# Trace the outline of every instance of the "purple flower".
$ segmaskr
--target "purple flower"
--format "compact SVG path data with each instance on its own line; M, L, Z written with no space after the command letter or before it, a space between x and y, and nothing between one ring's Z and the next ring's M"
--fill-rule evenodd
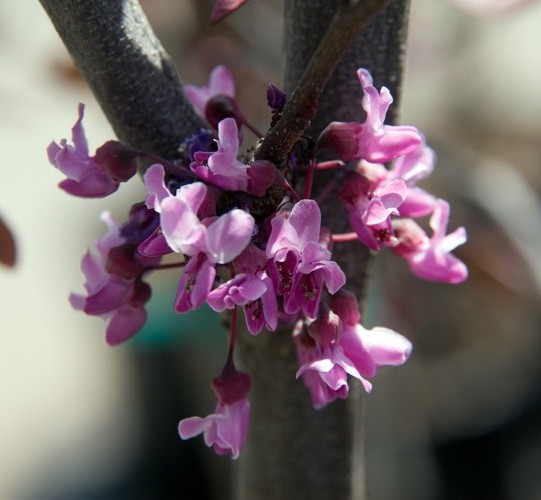
M271 221L272 228L267 245L266 254L270 261L268 266L269 272L278 295L284 296L284 309L286 313L293 314L301 310L307 316L312 318L316 316L324 284L332 295L345 284L345 275L337 264L330 260L331 254L327 247L320 242L320 226L321 216L319 208L316 202L312 200L301 200L293 208L288 216L278 214Z
M360 68L357 74L364 92L362 106L366 114L366 120L361 124L354 122L345 123L341 122L333 122L323 131L318 140L319 148L331 148L335 150L340 158L345 161L364 159L374 163L385 163L409 152L416 148L422 141L420 134L414 127L384 125L386 114L389 107L393 100L388 89L384 87L378 92L374 85L370 74L366 69Z
M274 182L276 169L272 163L265 161L258 161L248 165L243 163L237 159L239 148L238 129L237 122L232 118L226 118L218 123L218 150L214 152L194 152L195 161L190 166L191 170L201 179L211 184L226 190L247 192L261 197Z
M86 279L85 284L86 295L70 294L70 302L76 310L82 310L87 314L101 317L107 321L105 336L108 344L115 345L126 340L135 334L146 322L146 312L144 306L151 296L150 288L141 278L145 269L158 263L159 259L140 256L136 253L137 244L128 242L122 235L119 227L109 213L105 212L101 219L108 225L108 231L104 236L96 241L94 247L85 254L80 265Z
M449 234L446 234L450 210L449 205L446 201L438 199L432 216L430 220L430 225L433 231L433 236L429 239L422 229L412 220L397 221L395 227L398 238L398 245L393 248L393 252L406 260L411 270L417 276L428 281L444 282L453 284L463 282L468 276L468 270L464 263L450 253L458 246L466 242L467 238L465 229L461 227Z
M79 117L72 129L72 137L73 145L68 144L66 139L62 139L59 144L52 142L47 149L48 156L50 163L56 167L69 178L59 183L60 188L71 194L76 196L93 198L98 197L104 197L116 191L120 182L126 181L136 173L136 166L134 161L135 155L130 149L114 141L110 141L97 150L95 156L88 156L88 146L82 122L84 115L84 105L79 103Z

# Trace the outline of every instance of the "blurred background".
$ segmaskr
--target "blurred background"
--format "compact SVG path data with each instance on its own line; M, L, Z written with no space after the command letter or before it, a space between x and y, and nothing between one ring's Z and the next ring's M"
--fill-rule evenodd
M539 62L541 2L492 18L474 17L445 1L413 0L401 122L421 128L439 157L436 171L422 186L452 203L450 230L463 224L468 230L470 242L455 253L469 265L471 279L459 286L438 285L414 279L401 260L385 254L378 258L365 324L392 327L414 341L414 355L404 368L379 370L373 394L366 396L367 485L370 499L541 499L541 317L541 66ZM38 2L1 1L0 6L0 149L3 161L0 188L0 216L16 239L17 257L15 268L0 267L0 499L7 500L227 498L230 459L215 457L200 438L182 443L176 434L179 419L209 413L214 404L208 381L221 369L226 340L218 319L206 310L191 316L175 316L171 304L178 278L174 272L151 278L154 295L149 307L150 323L135 339L115 349L105 346L102 321L72 311L66 299L70 291L81 292L83 279L78 266L87 245L104 231L98 215L107 208L123 221L131 203L145 197L141 183L131 181L106 200L80 200L56 188L62 175L49 165L44 151L50 141L69 136L79 102L87 103L85 123L91 151L114 135ZM215 64L226 64L235 75L241 108L263 130L270 120L264 98L267 82L280 83L282 1L253 1L216 28L207 26L211 1L146 0L142 4L160 38L187 82L202 85Z

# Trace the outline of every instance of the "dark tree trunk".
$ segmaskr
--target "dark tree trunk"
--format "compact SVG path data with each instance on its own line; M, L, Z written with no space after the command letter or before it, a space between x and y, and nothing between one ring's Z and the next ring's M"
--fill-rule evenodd
M240 461L238 498L242 500L264 499L295 500L302 499L335 500L364 498L364 479L362 429L362 396L358 383L352 382L348 400L338 400L318 412L312 408L308 392L301 381L294 381L298 366L291 337L291 328L270 334L261 334L255 339L244 335L240 341L240 358L252 377L251 403L252 415L249 439ZM332 120L350 121L363 119L361 104L362 92L355 72L360 67L366 67L373 74L376 85L387 85L396 99L400 86L409 0L393 0L359 35L332 75L318 104L318 110L308 132L314 138ZM337 0L285 0L285 65L284 86L288 95L294 89L324 33L337 5ZM362 297L365 292L369 252L361 243L335 245L334 256L348 277L347 287ZM348 231L347 218L335 196L330 196L322 207L324 225L337 232ZM314 188L316 192L328 184L335 173L316 176ZM396 116L396 106L390 118Z

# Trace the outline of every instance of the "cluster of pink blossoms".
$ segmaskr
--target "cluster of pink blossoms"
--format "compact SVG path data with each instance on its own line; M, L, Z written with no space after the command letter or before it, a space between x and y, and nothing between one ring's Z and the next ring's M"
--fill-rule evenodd
M177 160L161 159L110 141L90 157L82 124L84 106L79 106L79 117L72 130L73 146L65 140L48 146L49 160L68 177L59 186L70 194L87 197L106 196L135 174L135 161L140 158L153 163L143 175L148 194L146 202L133 205L128 220L120 226L107 214L102 217L109 230L82 259L86 295L71 295L72 306L107 320L106 341L115 345L133 336L146 322L145 304L150 297L150 287L143 279L149 272L161 269L183 268L173 306L177 313L192 311L205 303L218 312L229 310L233 316L226 365L212 384L218 400L213 414L181 420L178 433L184 439L203 433L206 444L220 454L228 453L237 458L247 438L250 407L247 397L250 386L250 376L236 369L233 358L236 335L235 310L243 309L248 331L253 335L290 327L299 363L297 375L308 387L314 407L320 409L337 398L348 397L348 375L359 379L368 393L378 366L403 364L411 353L411 342L394 331L379 327L368 330L362 326L356 297L344 288L346 276L332 257L332 246L357 239L376 252L386 247L405 260L414 274L423 279L457 284L467 278L466 266L449 252L467 239L463 227L446 235L450 205L415 186L417 182L432 172L435 156L414 127L384 125L385 116L392 99L387 88L376 89L367 70L358 70L366 116L364 123L332 122L320 135L313 150L304 155L292 155L289 165L307 176L302 196L290 180L291 176L268 161L255 161L239 156L242 126L260 135L237 108L233 78L225 67L214 68L207 87L185 86L185 92L196 110L214 130L204 128L182 142ZM312 176L329 167L346 170L339 194L354 232L336 235L321 225L321 212L310 191ZM266 98L276 120L286 104L286 96L271 83ZM162 255L180 253L179 264L160 265ZM430 215L431 237L413 219ZM318 163L318 154L329 150L334 152L337 160ZM310 158L303 165L298 157Z

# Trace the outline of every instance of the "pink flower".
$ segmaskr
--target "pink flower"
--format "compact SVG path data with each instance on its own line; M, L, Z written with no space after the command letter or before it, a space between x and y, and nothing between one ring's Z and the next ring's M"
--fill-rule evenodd
M84 104L79 104L79 117L72 129L72 137L73 145L68 144L66 139L62 139L59 144L52 142L47 149L48 156L50 163L56 167L69 178L59 183L60 188L71 194L76 196L93 198L98 197L104 197L116 191L120 182L126 181L136 173L136 166L134 161L135 155L132 151L115 141L109 141L96 151L96 155L91 157L88 153L88 146L82 122L84 115Z
M435 160L435 155L432 149L427 146L423 143L411 152L399 157L393 161L390 170L386 169L382 164L377 164L361 161L358 168L358 172L370 180L369 192L376 192L396 180L402 180L408 188L406 197L400 205L400 215L406 217L420 217L432 213L435 202L435 197L420 188L416 187L416 183L426 177L433 171Z
M366 120L361 124L354 122L345 123L341 122L333 122L323 131L318 140L319 148L333 148L341 159L347 161L363 159L375 163L385 163L409 152L416 148L422 141L420 134L415 127L383 125L389 107L393 100L388 89L384 87L378 92L374 85L370 74L366 69L360 68L357 74L364 92L362 106L366 113Z
M272 163L265 161L258 161L247 165L237 159L239 149L238 128L237 123L234 118L226 118L218 123L218 152L196 152L194 156L195 160L190 166L191 170L201 179L211 184L226 190L237 191L242 191L262 197L274 182L277 170Z
M232 75L225 66L221 65L214 68L210 74L208 86L199 87L188 84L184 85L184 92L196 111L202 118L206 119L206 109L207 105L212 98L216 96L226 96L232 99L235 97L235 84Z
M223 455L230 452L233 459L237 459L246 441L248 432L250 409L250 405L248 401L244 399L231 404L226 404L218 402L213 413L203 418L199 417L192 417L184 419L179 423L179 434L182 439L188 439L203 433L205 444L209 447L213 447L215 452L219 455Z
M398 237L398 244L392 251L406 260L412 272L417 276L425 280L450 283L461 283L468 277L468 270L464 263L450 253L458 246L466 242L467 236L465 230L462 226L450 234L446 234L450 211L449 204L443 200L437 199L434 212L430 220L430 225L433 231L433 236L429 239L422 229L412 220L397 221L395 227Z
M337 398L346 398L348 393L347 375L351 375L361 381L366 391L371 393L372 385L367 379L375 376L378 367L388 365L397 366L405 363L411 352L411 344L407 339L395 332L386 328L376 327L368 331L359 323L360 317L356 298L352 293L341 290L331 300L332 310L323 324L317 324L321 319L309 324L302 330L297 329L294 333L300 367L296 377L302 377L310 391L314 408L320 408ZM337 328L335 316L340 318L340 324Z
M188 439L203 433L205 444L213 447L215 452L220 455L230 452L233 459L237 459L246 441L247 437L249 422L250 405L246 398L250 387L250 378L246 373L237 371L235 367L230 353L220 376L213 380L212 386L218 398L218 402L215 408L215 412L203 418L199 417L192 417L184 419L179 423L179 434L182 439Z
M178 288L175 306L177 312L184 312L198 307L206 298L211 289L215 275L215 265L229 263L243 251L251 240L255 225L253 217L242 209L234 209L218 217L210 217L201 221L197 214L206 196L207 188L203 183L194 183L180 187L174 196L164 197L159 204L161 229L168 246L174 251L191 257L185 269Z
M301 310L307 316L312 318L316 316L324 284L329 292L333 294L345 284L345 275L337 264L330 260L331 254L327 247L320 242L320 226L321 216L319 208L316 202L312 200L301 200L293 208L288 216L278 214L271 221L272 230L267 245L266 254L270 261L268 269L278 295L282 295L284 299L284 309L286 313L293 314Z

